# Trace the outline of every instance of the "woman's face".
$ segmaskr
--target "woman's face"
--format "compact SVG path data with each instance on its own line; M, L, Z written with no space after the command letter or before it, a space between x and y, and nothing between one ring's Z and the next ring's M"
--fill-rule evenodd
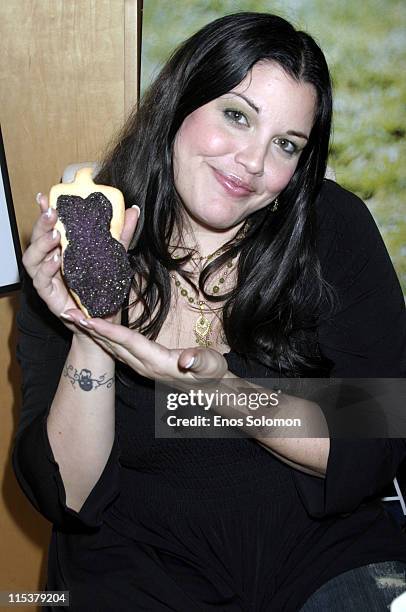
M176 136L174 147L174 175L176 188L192 223L213 230L224 230L236 226L249 215L271 203L290 181L311 131L316 105L316 93L313 85L293 80L275 63L259 61L241 83L228 93L197 109L185 119Z

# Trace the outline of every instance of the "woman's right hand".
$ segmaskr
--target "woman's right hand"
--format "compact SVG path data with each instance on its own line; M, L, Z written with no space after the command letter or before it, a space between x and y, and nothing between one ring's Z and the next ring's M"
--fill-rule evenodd
M57 214L55 210L48 207L48 198L43 195L39 195L37 200L39 204L41 213L34 226L29 246L25 252L22 259L24 267L32 279L34 287L51 312L59 318L68 309L78 309L78 306L68 291L61 274L61 260L60 233L53 228L57 220ZM79 332L76 326L68 323L63 317L62 320L72 332Z
M57 220L57 214L55 210L48 207L48 198L40 193L37 200L39 204L41 213L33 228L30 244L23 256L23 265L33 280L33 285L52 313L62 320L66 327L79 336L88 336L83 329L74 323L75 318L84 319L84 315L69 292L61 274L61 260L60 233L53 228ZM127 250L135 231L139 215L139 209L137 205L125 210L125 219L120 241ZM107 318L112 321L120 318L120 312Z

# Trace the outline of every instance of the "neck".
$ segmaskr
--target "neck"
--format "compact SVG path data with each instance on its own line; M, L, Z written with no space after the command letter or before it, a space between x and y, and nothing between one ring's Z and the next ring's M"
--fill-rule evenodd
M181 241L172 241L172 244L178 244L188 249L195 249L201 256L206 257L211 254L220 249L230 240L235 237L238 232L244 225L244 221L235 226L226 230L215 230L199 225L190 223L185 228L182 236Z

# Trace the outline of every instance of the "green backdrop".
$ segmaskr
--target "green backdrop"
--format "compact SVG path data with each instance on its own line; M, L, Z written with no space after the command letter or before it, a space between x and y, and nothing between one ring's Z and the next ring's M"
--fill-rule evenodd
M400 279L404 293L406 293L406 214L404 199L406 180L402 167L405 163L406 107L406 82L403 75L406 68L406 2L394 0L363 0L359 2L352 0L296 0L275 1L246 0L144 0L142 52L142 91L146 88L172 49L181 41L205 24L220 16L241 10L272 12L286 18L296 26L307 31L317 40L327 57L334 83L334 128L329 164L335 170L337 182L359 195L368 205L380 229Z

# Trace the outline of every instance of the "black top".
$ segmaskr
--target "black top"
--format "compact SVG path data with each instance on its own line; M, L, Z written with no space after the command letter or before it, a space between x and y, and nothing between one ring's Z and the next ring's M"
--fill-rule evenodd
M19 483L34 506L54 524L49 558L48 589L70 589L72 610L169 610L180 612L219 610L227 612L295 611L328 579L346 570L369 563L390 560L406 560L406 538L378 500L384 486L391 482L406 453L404 439L376 439L370 440L332 439L325 479L309 476L284 464L251 439L154 439L154 383L134 373L117 381L116 438L105 469L79 513L66 507L64 486L47 437L46 420L70 345L69 332L46 308L27 282L18 319L20 334L18 354L23 374L23 406L12 459ZM333 362L331 377L402 377L405 373L406 328L403 296L386 249L367 207L354 195L326 180L317 204L317 245L324 276L337 290L340 305L334 316L324 318L317 331L321 352ZM231 371L241 377L265 377L271 374L266 368L231 351L225 355Z

